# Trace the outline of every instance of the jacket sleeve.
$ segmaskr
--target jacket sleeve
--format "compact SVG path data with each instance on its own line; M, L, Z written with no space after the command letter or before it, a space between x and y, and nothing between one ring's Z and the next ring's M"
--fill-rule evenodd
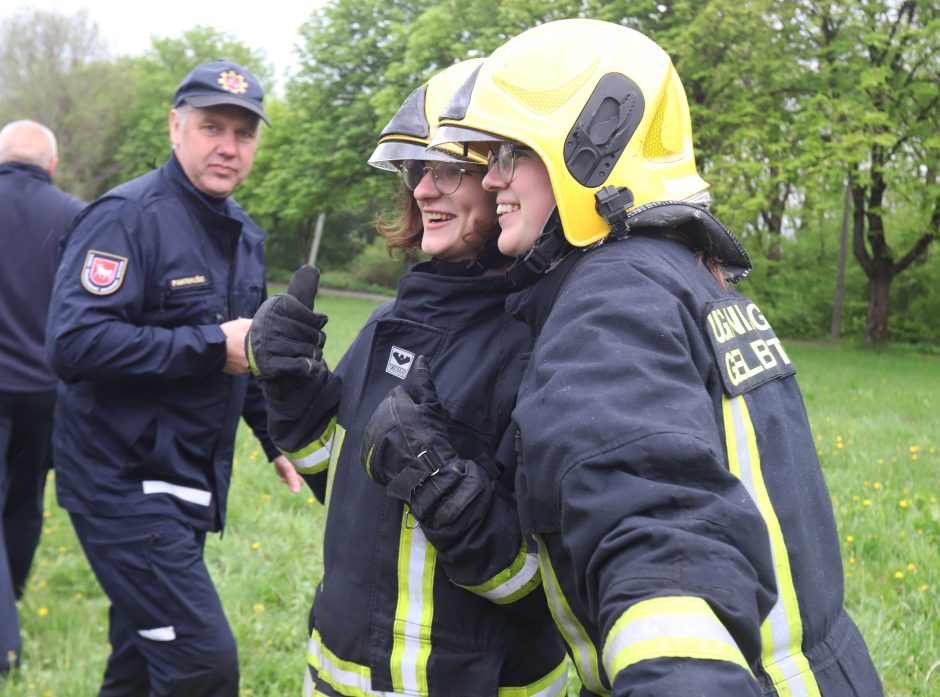
M480 459L473 463L483 471L483 490L451 525L438 530L426 524L422 528L426 537L438 552L438 560L452 582L496 604L505 605L514 611L540 619L545 618L546 608L534 542L523 535L519 522L515 499L511 489L515 463L515 426L504 432L495 459Z
M89 208L70 233L56 277L48 320L46 352L51 364L59 376L67 382L82 380L133 380L155 378L164 380L205 375L223 371L226 355L225 337L219 325L162 327L142 324L142 316L148 283L153 281L154 254L144 247L151 242L146 236L140 211L135 204L117 199L106 199ZM123 261L118 286L97 293L83 284L84 267L96 254L106 254L110 260Z
M644 694L711 697L761 694L748 665L758 663L762 624L776 596L773 567L765 524L743 485L729 472L723 452L721 426L707 381L709 352L692 348L702 341L697 320L674 291L663 288L652 273L628 273L622 266L607 264L609 275L573 281L558 300L533 357L536 369L533 392L519 401L526 481L547 510L548 529L560 539L559 546L569 557L557 571L566 594L572 592L598 634L598 657L617 695ZM583 349L588 344L596 358L585 360ZM598 286L611 289L603 295L593 292Z

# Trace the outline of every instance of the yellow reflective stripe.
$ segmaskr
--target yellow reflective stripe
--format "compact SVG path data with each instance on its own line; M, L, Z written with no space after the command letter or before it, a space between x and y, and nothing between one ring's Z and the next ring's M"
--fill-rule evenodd
M701 659L731 662L749 671L746 660L731 635L704 600L697 597L676 596L655 598L637 603L623 613L609 632L604 648L604 666L612 681L621 670L641 661L665 657Z
M820 697L820 691L806 656L802 652L803 631L799 605L783 533L763 478L755 431L743 396L731 398L724 396L723 401L723 414L730 471L740 479L757 506L768 529L778 596L776 603L761 628L762 642L762 665L777 689L779 697Z
M328 512L338 459L341 455L346 433L346 429L337 423L335 427L336 431L333 445L329 461L329 465L326 490L324 504L324 509Z
M398 596L393 627L393 645L391 659L391 671L393 688L398 691L424 695L428 694L427 665L431 649L430 637L433 614L433 585L437 551L427 541L405 505L402 518L398 564Z
M499 687L497 693L497 697L560 697L566 694L567 686L568 662L566 658L550 673L541 679L529 685L516 687Z
M467 590L487 599L496 604L508 604L514 602L527 595L540 585L541 577L539 572L537 555L527 553L527 544L523 536L519 552L509 567L502 570L485 583L473 586L460 586Z
M538 555L543 585L550 610L556 625L573 654L573 661L582 684L589 690L598 695L610 695L609 688L601 681L597 649L589 638L586 631L571 610L564 596L553 570L545 544L541 537L536 535L535 539L538 544Z
M330 462L336 433L338 427L335 415L330 421L321 436L306 446L295 452L281 451L291 461L297 471L302 474L314 474L324 471Z

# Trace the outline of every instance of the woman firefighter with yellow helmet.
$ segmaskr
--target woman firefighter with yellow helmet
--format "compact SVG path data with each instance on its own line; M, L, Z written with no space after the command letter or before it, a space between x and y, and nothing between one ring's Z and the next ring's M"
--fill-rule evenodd
M728 288L751 270L748 256L736 239L708 210L707 186L696 171L687 98L668 55L649 38L622 26L591 20L561 20L526 31L499 48L470 76L444 110L432 146L460 144L464 153L489 154L490 169L482 184L496 195L500 251L517 259L508 273L518 288L506 305L537 337L512 418L518 428L516 490L523 531L535 537L548 602L587 695L702 697L752 696L837 697L882 695L880 682L862 636L843 608L843 579L836 525L791 360L756 303ZM386 417L390 410L421 409L422 404L405 405L410 396L392 393L372 419L367 453L396 453L402 470L448 459L428 456L445 436L432 423L396 424Z
M397 298L375 311L333 372L322 362L324 316L312 311L319 273L307 266L294 275L288 294L269 299L256 314L249 337L251 363L268 400L268 432L326 506L323 557L324 571L310 613L306 694L324 697L412 696L511 697L561 697L567 688L567 664L563 644L546 606L535 552L521 532L511 490L515 460L498 454L513 451L514 434L510 416L532 338L526 326L505 316L504 301L512 288L502 272L511 260L496 251L495 196L482 188L486 157L426 150L439 113L449 96L482 60L451 65L412 93L386 127L368 163L403 175L398 210L381 227L390 249L421 250L432 258L411 268L399 281ZM427 483L378 466L367 472L361 466L360 451L368 418L391 390L417 395L433 372L440 399L422 413L446 430L451 458Z

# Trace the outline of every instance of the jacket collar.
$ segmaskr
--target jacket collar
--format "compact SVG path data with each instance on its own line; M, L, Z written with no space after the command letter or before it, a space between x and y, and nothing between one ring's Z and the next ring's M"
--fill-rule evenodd
M52 178L46 170L38 166L21 162L13 161L8 161L0 164L0 175L11 174L20 174L50 184L53 182Z
M222 224L223 225L237 223L240 228L241 223L235 215L235 206L230 197L226 197L222 199L213 199L198 191L186 175L174 152L171 153L163 168L166 176L180 188L188 201L192 203L195 210L201 219L208 223Z
M511 291L511 287L504 275L484 276L455 275L443 273L439 263L423 262L415 266L400 278L394 312L396 316L440 327L467 326L494 312L502 313L507 294Z
M555 302L556 298L569 274L579 260L584 258L585 250L575 250L568 254L553 268L531 285L514 292L506 299L506 309L509 314L528 325L534 337L538 337Z

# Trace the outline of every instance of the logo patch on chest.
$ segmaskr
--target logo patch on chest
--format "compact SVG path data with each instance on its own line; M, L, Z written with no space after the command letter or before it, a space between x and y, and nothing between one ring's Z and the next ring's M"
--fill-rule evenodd
M706 307L705 330L714 353L726 392L731 396L740 395L770 380L794 374L796 370L772 328L756 304L745 297L712 303Z
M82 268L81 277L82 286L91 293L98 295L107 295L116 292L122 285L128 263L128 258L122 256L94 250L89 250Z
M392 346L389 356L386 368L386 372L402 380L408 375L414 359L414 353L396 346Z

